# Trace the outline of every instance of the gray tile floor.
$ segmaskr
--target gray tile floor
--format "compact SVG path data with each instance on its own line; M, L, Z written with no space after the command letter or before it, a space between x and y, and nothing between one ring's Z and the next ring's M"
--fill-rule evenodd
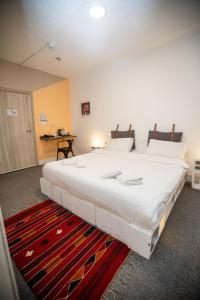
M153 254L149 261L141 257L135 253L131 252L125 264L119 271L104 295L102 299L122 299L151 300L155 299L178 300L192 300L200 299L200 191L194 190L190 186L185 186L168 220L167 225ZM36 167L1 175L0 176L0 202L4 218L8 217L15 214L44 200L45 198L40 192L39 179L41 176L41 167ZM17 269L15 267L15 272L17 280L21 300L36 299Z

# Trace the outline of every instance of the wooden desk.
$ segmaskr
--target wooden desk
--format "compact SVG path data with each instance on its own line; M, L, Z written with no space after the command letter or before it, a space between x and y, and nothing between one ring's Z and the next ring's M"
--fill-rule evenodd
M41 135L40 140L48 141L57 140L55 141L61 140L65 141L72 140L76 139L77 136L72 135L68 135L66 136L62 136L46 137L42 136Z
M66 136L62 136L46 137L42 136L41 135L40 140L48 142L49 141L57 141L57 160L58 158L58 154L59 152L63 152L66 159L68 157L68 153L70 152L74 155L72 147L73 142L76 138L77 136L72 135L68 135ZM67 141L69 145L68 147L63 147L59 148L59 143L64 142Z

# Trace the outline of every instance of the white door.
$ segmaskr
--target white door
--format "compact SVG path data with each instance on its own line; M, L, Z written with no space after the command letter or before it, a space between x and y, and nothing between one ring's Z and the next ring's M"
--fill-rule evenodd
M31 95L27 93L21 93L4 90L0 90L0 173L16 170L37 165L36 150L35 146L34 123L33 119L32 102Z

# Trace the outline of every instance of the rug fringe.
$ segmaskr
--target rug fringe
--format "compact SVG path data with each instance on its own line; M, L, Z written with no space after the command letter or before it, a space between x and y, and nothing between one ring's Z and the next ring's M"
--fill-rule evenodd
M122 289L123 287L123 292L125 292L127 288L128 282L129 281L131 280L131 276L129 275L133 275L133 272L136 273L136 269L134 264L131 258L131 252L130 252L123 264L118 270L115 276L111 282L109 286L103 295L101 299L104 300L114 300L119 299L119 295L120 297L120 299L126 299L125 294L118 290L116 286L114 285L120 285ZM131 270L131 271L128 269L129 267ZM108 296L107 294L108 292Z

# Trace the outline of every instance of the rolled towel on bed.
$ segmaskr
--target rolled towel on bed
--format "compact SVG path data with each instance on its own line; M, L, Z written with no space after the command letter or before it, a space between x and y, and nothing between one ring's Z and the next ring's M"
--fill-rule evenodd
M143 177L139 175L137 175L130 171L123 171L122 174L119 175L115 178L122 184L128 186L134 185L138 185L143 183Z
M86 158L81 156L80 156L78 157L77 158L76 167L79 168L86 168Z
M114 169L109 169L102 172L103 175L101 175L101 178L105 179L114 178L121 174L122 172L122 170L120 169L112 168Z

